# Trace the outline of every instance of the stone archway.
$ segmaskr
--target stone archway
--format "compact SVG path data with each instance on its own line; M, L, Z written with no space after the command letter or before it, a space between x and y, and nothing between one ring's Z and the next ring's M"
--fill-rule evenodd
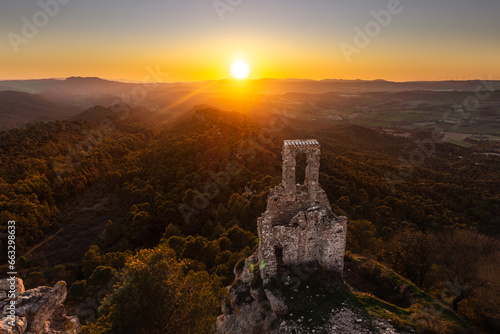
M309 193L312 194L319 189L319 176L320 146L316 139L309 139L307 140L285 140L283 146L283 162L282 183L287 194L294 196L296 193L296 166L297 154L305 153L307 161L305 172L304 185L306 185Z

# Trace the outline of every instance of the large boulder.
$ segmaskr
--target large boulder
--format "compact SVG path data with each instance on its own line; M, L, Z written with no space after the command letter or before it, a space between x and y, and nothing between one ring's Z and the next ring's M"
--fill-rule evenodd
M63 281L58 281L56 285L39 300L33 303L30 303L30 306L27 310L28 327L28 331L33 332L40 332L46 328L46 323L51 317L55 310L65 301L67 292L66 283Z
M66 282L60 281L53 287L42 286L25 291L22 279L16 278L15 280L11 279L0 279L0 334L22 334L26 332L32 334L76 334L80 325L79 320L77 316L66 316L65 309L63 303L66 299L67 291ZM14 282L16 292L14 300L10 294L14 287ZM13 308L11 301L16 301Z

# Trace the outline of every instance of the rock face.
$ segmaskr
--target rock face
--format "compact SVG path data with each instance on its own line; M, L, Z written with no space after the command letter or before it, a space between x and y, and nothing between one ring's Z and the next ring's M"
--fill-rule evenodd
M222 302L222 308L223 314L217 318L217 333L225 334L229 333L234 334L245 334L274 333L273 330L279 326L279 316L287 312L287 306L269 290L263 287L257 259L254 255L246 259L242 269L235 269L235 280L233 284L227 288L229 292L228 298Z
M60 281L52 288L44 286L25 291L23 281L18 278L12 279L4 279L0 280L0 310L2 311L0 323L0 334L20 334L24 333L39 334L59 334L66 333L76 334L79 327L79 319L75 316L66 316L63 302L65 301L67 292L65 281ZM15 286L15 296L10 295L11 286Z
M326 193L319 187L320 145L316 140L285 140L283 146L283 167L282 184L271 190L267 202L267 209L258 220L259 247L258 256L263 263L261 274L263 279L266 284L274 277L278 276L283 266L317 262L325 269L342 273L345 250L347 217L337 217L332 213ZM304 184L296 184L296 156L301 153L306 154L307 162Z

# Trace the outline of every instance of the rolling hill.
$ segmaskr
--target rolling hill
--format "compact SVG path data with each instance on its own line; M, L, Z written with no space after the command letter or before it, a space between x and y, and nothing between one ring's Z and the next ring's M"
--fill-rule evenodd
M5 130L16 127L23 127L28 123L34 123L42 121L51 121L65 119L82 111L72 106L54 102L38 94L32 94L23 92L9 91L0 91L0 130Z

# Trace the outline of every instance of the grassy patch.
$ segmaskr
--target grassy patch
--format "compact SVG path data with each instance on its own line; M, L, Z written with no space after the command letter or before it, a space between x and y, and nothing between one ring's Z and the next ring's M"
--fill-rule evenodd
M409 310L401 308L386 302L368 294L359 292L354 294L361 304L366 310L370 315L375 316L381 318L390 320L397 329L404 329L413 325L411 320L411 316L412 312Z
M347 277L348 283L364 291L356 291L354 295L368 312L373 315L391 320L396 327L401 329L407 327L417 328L427 333L464 333L470 330L468 324L455 313L440 302L404 278L379 263L363 257L351 255L346 261L346 266L351 270ZM411 303L406 307L402 307L390 302L396 295L404 293L409 296ZM378 289L371 291L369 289L382 284L395 287L392 291L388 289ZM380 292L390 291L389 295ZM373 295L375 290L380 295ZM363 284L361 280L370 281Z

